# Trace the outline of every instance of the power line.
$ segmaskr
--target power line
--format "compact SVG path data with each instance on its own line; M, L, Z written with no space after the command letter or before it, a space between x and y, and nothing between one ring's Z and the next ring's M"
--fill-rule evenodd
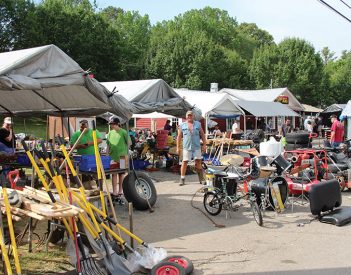
M351 19L350 19L331 6L329 4L322 0L316 0L326 6L330 9L332 10L345 19L350 23L351 23Z
M350 6L342 0L338 0L341 2L346 6L351 9L351 6Z

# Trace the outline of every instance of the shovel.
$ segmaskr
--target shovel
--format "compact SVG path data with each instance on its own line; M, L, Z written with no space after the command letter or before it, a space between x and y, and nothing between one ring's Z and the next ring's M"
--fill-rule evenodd
M69 253L73 250L71 247L76 246L76 257L77 269L79 274L86 275L105 275L106 273L100 268L92 257L86 255L85 248L82 241L80 234L76 234L76 230L77 226L73 217L72 222L74 230L73 236L69 239L67 245L67 249ZM43 152L38 151L36 151L40 161L43 165L48 175L54 183L59 195L61 200L68 202L68 193L63 181L61 174L57 175L54 170L52 166L45 147L42 143ZM79 257L79 253L77 253L77 245L81 254L81 257ZM46 163L43 159L43 156L42 152L46 158ZM72 239L73 238L76 242L74 245ZM78 217L83 217L80 213Z
M96 231L97 235L93 236L100 249L99 253L105 253L106 256L103 259L106 267L109 272L113 275L119 275L130 274L131 272L123 261L123 258L119 257L112 249L106 240L104 240L103 236L98 223L90 206L85 197L84 188L76 172L65 148L62 141L60 147L72 174L74 180L77 185L80 186L79 191L80 189L81 196L87 210L87 212L93 223Z
M3 190L3 196L6 212L8 224L10 235L11 244L12 248L15 265L17 275L21 275L21 268L19 260L18 252L17 247L12 220L12 216L10 208L7 191L5 183L2 192ZM6 249L3 250L3 246L2 249L2 255L6 254ZM6 259L4 256L5 263L7 266L6 262Z
M150 269L161 260L167 256L167 252L163 249L155 248L147 243L124 227L118 223L112 218L108 216L95 206L92 204L90 204L91 208L99 215L105 220L110 222L116 226L119 229L129 236L136 240L139 244L143 246L143 249L141 253L137 252L126 243L121 237L117 235L109 228L98 218L97 218L99 222L102 226L110 235L124 246L133 253L133 257L129 258L135 263L131 265L141 265L146 268ZM76 200L79 205L81 205L81 196L74 192L71 194L78 200Z

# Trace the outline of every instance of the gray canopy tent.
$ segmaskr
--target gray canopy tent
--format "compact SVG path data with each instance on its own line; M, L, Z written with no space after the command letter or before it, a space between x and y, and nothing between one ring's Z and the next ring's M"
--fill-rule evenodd
M37 114L46 114L60 116L75 116L96 115L109 111L123 117L130 118L132 114L129 108L128 101L119 96L115 101L119 101L123 102L117 106L112 105L108 99L109 92L97 81L89 76L77 63L60 49L54 45L48 45L39 47L15 51L0 53L0 115L31 116Z
M121 95L127 99L132 105L132 112L136 114L143 114L155 112L163 113L177 117L184 117L187 110L192 109L197 120L201 118L201 111L197 108L195 108L183 98L178 95L163 79L152 79L150 80L120 81L108 82L101 82L110 92L114 93L113 97L117 95Z

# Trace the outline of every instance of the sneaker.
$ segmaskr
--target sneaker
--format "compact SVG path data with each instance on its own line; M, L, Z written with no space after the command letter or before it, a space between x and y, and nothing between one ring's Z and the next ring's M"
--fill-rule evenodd
M181 183L178 185L183 186L185 185L185 179L181 179L180 182Z

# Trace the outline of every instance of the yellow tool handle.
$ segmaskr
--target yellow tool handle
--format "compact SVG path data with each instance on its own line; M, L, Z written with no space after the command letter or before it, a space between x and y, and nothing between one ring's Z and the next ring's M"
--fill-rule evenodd
M1 228L0 231L0 245L2 256L4 260L7 273L7 275L12 275L12 271L11 266L7 252L6 247L4 243L4 239Z
M9 229L10 236L12 248L15 264L15 266L17 274L21 274L21 265L20 267L19 257L17 249L16 240L13 227L11 211L6 188L3 188L3 193L5 206L7 217Z
M102 184L101 161L101 157L99 153L96 134L96 129L95 122L93 122L93 129L94 127L93 133L93 137L94 147L95 157L97 169L98 182L99 186L100 194L100 199L102 207L102 210L105 214L106 212L106 208L104 199L104 195L102 191Z
M117 222L109 217L103 212L94 205L92 204L90 204L91 208L97 213L103 217L103 219L106 219L111 222L117 227L121 230L126 234L134 239L140 244L145 244L145 242L137 236L135 235L127 229ZM77 199L77 203L79 203L79 200L82 200L81 196L80 196L76 193L73 190L72 193Z
M97 169L97 175L99 180L100 180L102 176L101 175L100 160L99 162L100 155L98 149L97 139L96 134L96 130L93 130L93 137L94 147L95 157Z
M62 143L60 147L68 165L72 174L75 183L79 185L79 190L82 196L84 204L87 206L87 212L89 215L94 224L95 227L99 234L101 231L99 225L97 222L93 212L92 211L85 196L84 188L73 166L71 159L70 159L66 150L66 149Z
M27 155L31 162L31 163L40 179L42 183L52 202L55 204L57 203L45 179L41 173L39 168L34 159L34 158L28 149L28 148L25 142L23 140L22 142L23 148L24 148ZM73 238L73 234L71 229L68 224L67 220L64 218L63 217L63 222L66 227L66 229L71 237Z

